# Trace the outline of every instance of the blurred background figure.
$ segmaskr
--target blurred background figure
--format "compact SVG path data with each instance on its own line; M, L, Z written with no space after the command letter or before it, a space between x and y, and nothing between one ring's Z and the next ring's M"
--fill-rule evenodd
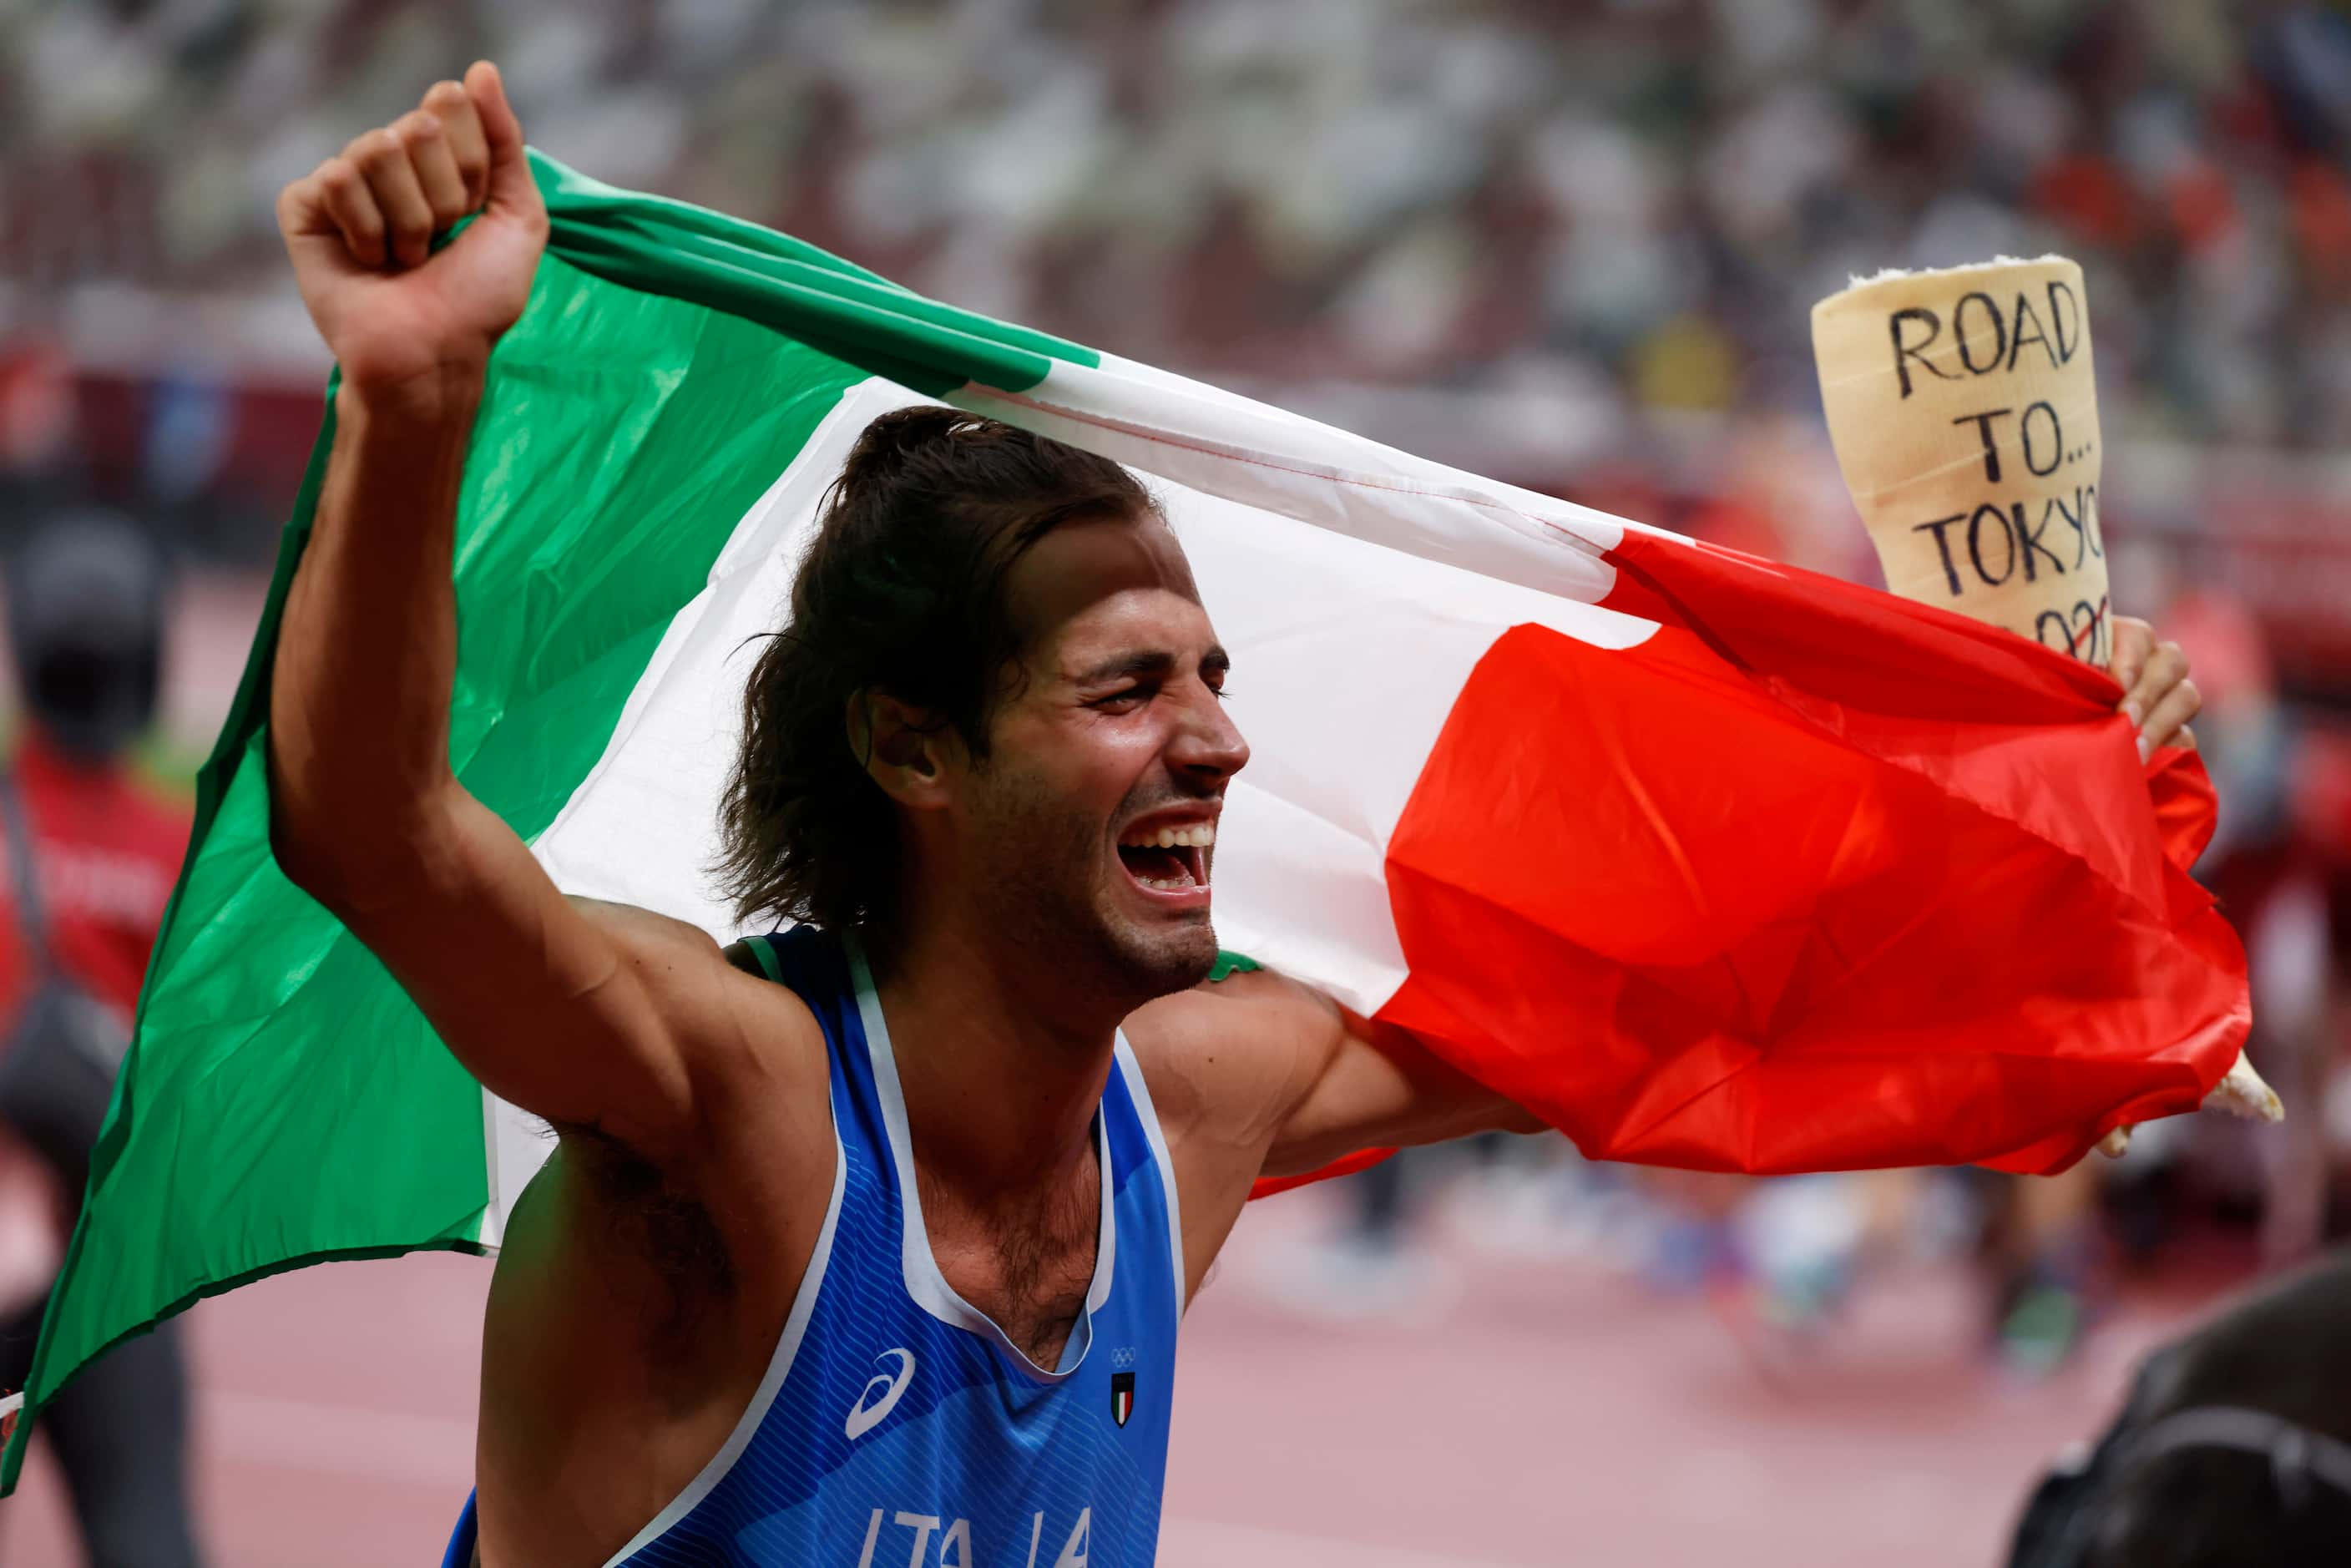
M35 1233L16 1248L19 1258L54 1252L77 1215L141 983L185 841L187 821L132 780L126 756L153 717L163 649L164 577L157 547L119 517L88 512L47 521L7 561L7 630L21 705L16 739L0 789L8 863L6 927L0 940L0 1133L27 1152L1 1165L19 1184L13 1221ZM62 1467L91 1568L193 1568L197 1559L189 1502L187 1385L178 1323L118 1346L61 1397L41 1428ZM30 1366L48 1281L21 1278L0 1330L0 1388L22 1388Z
M1166 1563L1522 1568L1569 1559L1757 1568L1995 1562L2022 1479L2111 1406L2137 1357L2224 1292L2351 1229L2351 13L2323 0L2011 0L1972 7L1902 0L0 0L0 529L93 504L137 517L180 567L158 712L137 766L183 796L231 700L318 427L327 368L286 275L270 211L278 186L476 56L495 56L543 150L601 179L712 205L816 242L923 292L1217 383L1473 471L1827 573L1876 581L1878 568L1827 447L1807 312L1854 274L2060 251L2083 264L2094 318L2116 604L2188 646L2207 701L2196 728L2222 799L2220 831L2200 871L2246 936L2257 1000L2253 1058L2291 1107L2282 1131L2198 1117L2143 1127L2126 1158L2041 1184L1950 1171L1767 1182L1592 1166L1557 1137L1437 1152L1259 1206L1190 1317L1170 1478ZM482 1267L424 1258L308 1270L192 1312L198 1493L210 1539L239 1567L425 1562L469 1473ZM46 1470L0 1513L0 1552L64 1562L64 1523ZM51 1265L0 1222L0 1257L40 1288ZM1520 1424L1469 1461L1447 1432ZM1378 1425L1382 1459L1356 1462L1350 1436Z
M2010 1568L2233 1568L2252 1563L2317 1563L2351 1558L2351 1339L2342 1330L2351 1308L2351 1255L2340 1254L2254 1295L2148 1357L2138 1371L2125 1407L2097 1442L2069 1454L2040 1484L2019 1527Z

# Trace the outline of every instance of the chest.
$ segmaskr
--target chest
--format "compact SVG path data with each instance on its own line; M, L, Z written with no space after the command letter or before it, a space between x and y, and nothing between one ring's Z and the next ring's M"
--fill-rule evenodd
M1098 1262L1102 1214L1100 1166L1091 1160L1075 1178L1048 1192L987 1207L972 1205L918 1173L923 1197L918 1218L942 1280L967 1303L991 1320L1036 1365L1056 1365L1087 1301Z

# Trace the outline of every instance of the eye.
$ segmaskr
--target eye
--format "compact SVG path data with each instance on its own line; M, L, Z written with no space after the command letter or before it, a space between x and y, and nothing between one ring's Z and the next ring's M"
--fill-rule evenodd
M1156 695L1156 687L1146 684L1139 684L1092 700L1088 706L1105 711L1130 711Z

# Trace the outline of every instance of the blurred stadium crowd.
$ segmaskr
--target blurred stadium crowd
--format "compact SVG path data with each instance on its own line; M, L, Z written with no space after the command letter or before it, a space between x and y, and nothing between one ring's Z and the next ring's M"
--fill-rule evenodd
M276 288L275 189L475 53L501 58L538 145L612 183L662 191L799 233L936 296L1148 360L1224 372L1470 382L1531 372L1587 381L1645 407L1720 409L1799 399L1809 373L1806 309L1851 273L2062 249L2090 269L2111 437L2158 434L2322 448L2351 435L2351 24L2320 4L2024 0L1961 7L1915 0L1634 0L1562 5L1392 0L997 0L771 5L750 0L16 0L0 7L0 187L8 219L0 271L22 287L95 276L165 287Z
M282 273L271 204L283 183L476 54L501 59L538 146L601 178L719 207L821 243L924 292L1266 396L1440 459L1829 571L1873 572L1819 436L1807 310L1855 273L2061 250L2087 269L2108 451L2149 455L2107 465L2116 525L2199 535L2219 513L2247 519L2222 560L2185 563L2262 596L2295 683L2305 653L2351 673L2351 553L2311 547L2351 534L2351 480L2325 458L2351 435L2351 22L2339 6L2303 3L1855 0L957 0L768 5L735 0L0 0L0 467L47 473L68 449L197 553L262 561L305 454L321 363ZM2212 444L2262 454L2258 484L2209 465Z

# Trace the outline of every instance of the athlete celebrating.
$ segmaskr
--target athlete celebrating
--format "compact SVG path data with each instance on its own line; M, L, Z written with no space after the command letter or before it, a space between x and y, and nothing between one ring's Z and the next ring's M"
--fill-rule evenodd
M287 596L270 697L272 835L280 863L381 957L468 1069L561 1135L508 1226L486 1320L476 1490L450 1548L452 1563L736 1563L1140 1567L1154 1559L1177 1322L1258 1177L1311 1171L1351 1151L1537 1124L1416 1044L1270 972L1224 973L1209 923L1215 831L1225 789L1249 749L1219 705L1228 664L1178 545L1142 488L1115 463L953 410L912 409L875 422L847 462L793 588L790 628L766 644L746 691L743 748L724 807L722 873L744 919L799 923L724 951L702 931L642 910L568 898L450 769L447 719L457 632L449 571L458 483L492 346L524 307L548 225L497 73L483 63L286 190L278 214L306 303L341 368L333 449L309 544ZM2134 698L2159 744L2194 708L2179 660L2148 645Z

